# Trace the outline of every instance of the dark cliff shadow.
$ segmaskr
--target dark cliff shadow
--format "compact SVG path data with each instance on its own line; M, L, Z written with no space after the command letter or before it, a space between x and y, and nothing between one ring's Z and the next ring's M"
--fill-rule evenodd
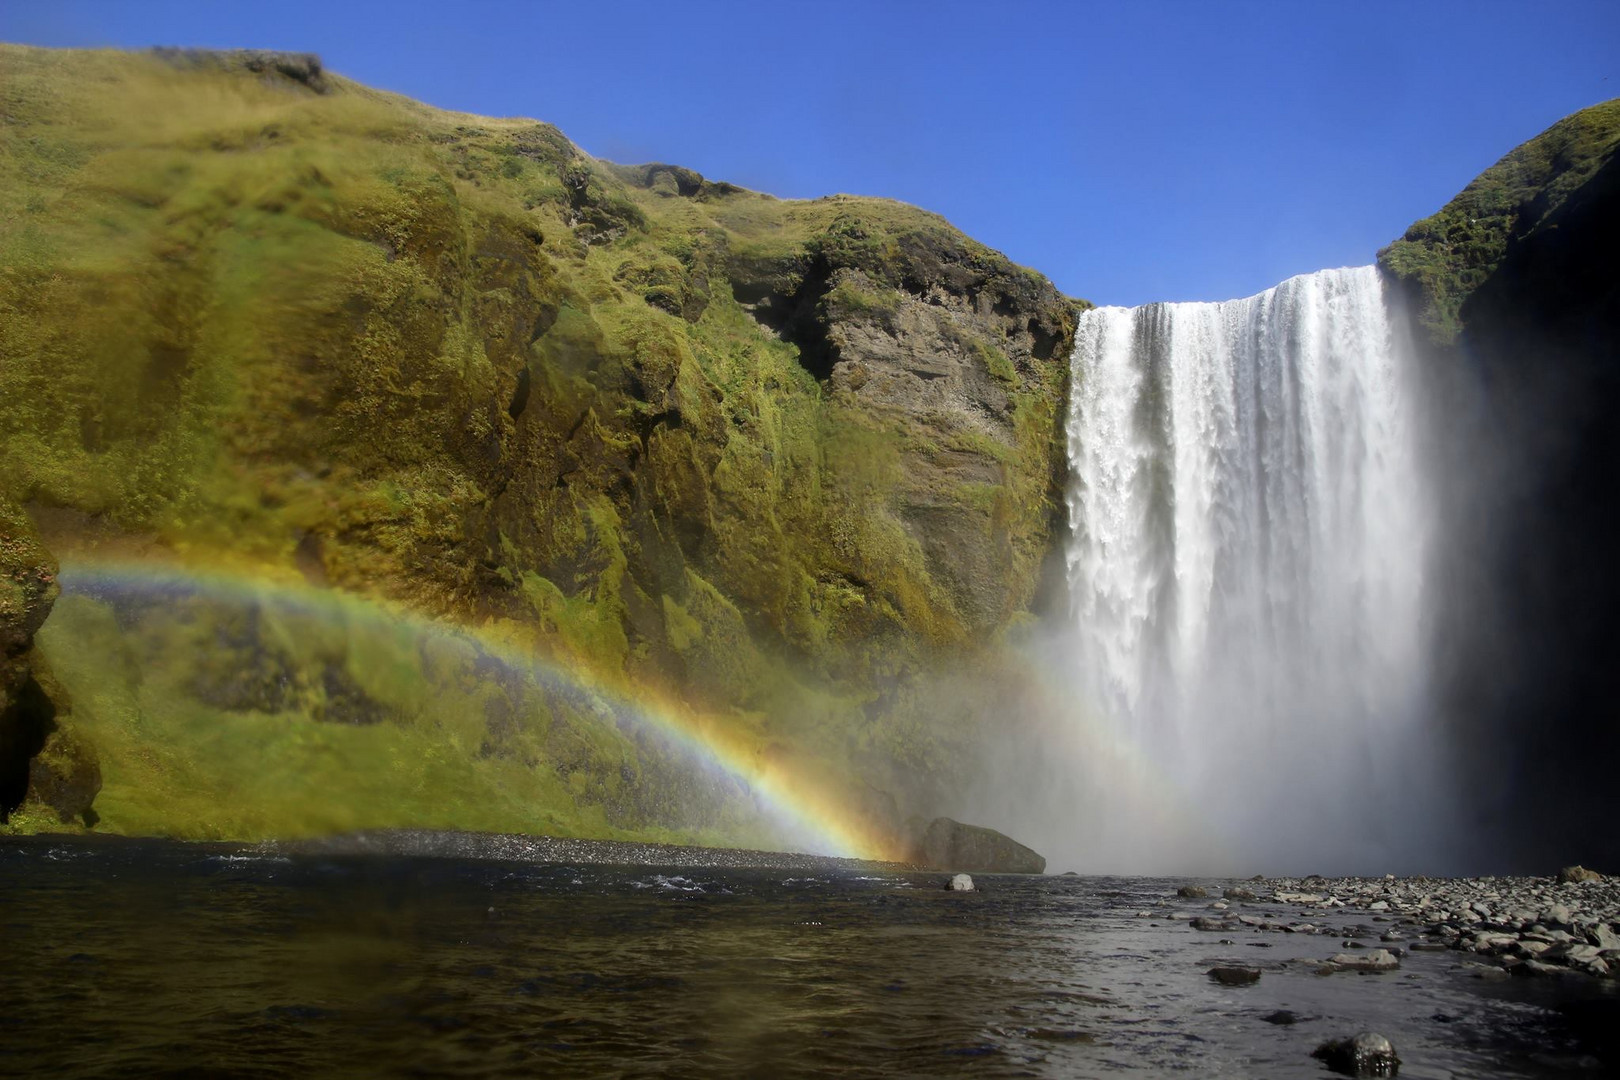
M1491 838L1491 848L1474 856L1492 866L1544 873L1571 861L1620 870L1620 836L1606 826L1620 816L1620 791L1611 768L1620 755L1620 577L1620 425L1613 416L1620 389L1620 255L1620 157L1615 157L1529 233L1512 240L1501 262L1461 309L1466 331L1456 355L1441 358L1444 386L1436 396L1437 422L1451 429L1453 458L1445 467L1453 482L1441 506L1449 539L1438 571L1445 600L1437 621L1440 682L1477 835Z

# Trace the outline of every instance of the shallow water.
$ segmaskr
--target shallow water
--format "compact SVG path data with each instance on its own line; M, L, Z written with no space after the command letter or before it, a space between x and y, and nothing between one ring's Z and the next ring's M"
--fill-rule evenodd
M1402 1077L1534 1077L1597 1068L1620 1018L1620 999L1591 979L1486 983L1469 978L1455 953L1413 953L1393 975L1322 974L1286 960L1339 952L1337 937L1244 933L1228 945L1186 924L1208 902L1176 900L1173 881L1153 879L979 877L982 893L948 894L939 875L563 866L380 856L255 856L160 842L86 846L36 842L0 844L0 1074L72 1076L379 1075L445 1076L968 1073L991 1076L1159 1075L1179 1071L1240 1076L1328 1075L1308 1054L1325 1038L1371 1028L1389 1036L1403 1057ZM1220 961L1259 966L1265 974L1254 987L1223 988L1204 973ZM1290 1027L1261 1019L1278 1008L1317 1018Z

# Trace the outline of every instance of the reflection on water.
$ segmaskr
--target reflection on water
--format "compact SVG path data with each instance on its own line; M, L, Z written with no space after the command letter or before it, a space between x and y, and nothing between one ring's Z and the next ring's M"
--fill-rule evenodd
M1613 1025L1616 1001L1594 982L1483 984L1467 978L1452 954L1414 954L1396 975L1320 975L1285 960L1338 952L1336 938L1254 933L1225 944L1186 925L1198 902L1174 900L1172 883L1149 879L984 877L982 893L945 893L936 876L552 866L399 858L262 858L158 842L81 847L35 841L0 844L0 1073L76 1076L362 1074L445 1076L968 1073L997 1076L1156 1075L1179 1069L1235 1075L1317 1075L1309 1053L1323 1038L1373 1028L1397 1043L1406 1077L1560 1075L1603 1047L1580 1043L1581 1027ZM1265 975L1255 987L1221 987L1204 974L1221 960L1261 966ZM1262 1019L1280 1008L1317 1019L1286 1027Z

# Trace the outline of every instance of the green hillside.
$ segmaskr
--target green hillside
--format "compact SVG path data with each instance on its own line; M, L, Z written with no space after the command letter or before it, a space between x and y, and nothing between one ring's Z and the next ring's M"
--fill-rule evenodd
M836 791L881 831L933 808L970 765L983 729L967 702L929 692L929 672L974 670L993 688L1001 670L993 647L1029 608L1057 517L1062 403L1075 302L928 212L888 201L840 196L799 203L745 191L670 165L617 166L588 157L548 124L449 113L348 82L307 57L271 54L64 52L0 45L0 496L30 513L65 570L111 560L329 590L495 633L596 687L581 698L512 675L503 688L478 677L477 649L447 659L352 620L340 629L240 596L67 593L39 641L63 685L58 733L100 761L99 829L215 836L279 835L362 825L409 824L735 841L750 827L736 791L690 798L691 774L657 741L610 721L610 698L672 702L760 761L782 762ZM9 827L62 827L45 806L29 804Z

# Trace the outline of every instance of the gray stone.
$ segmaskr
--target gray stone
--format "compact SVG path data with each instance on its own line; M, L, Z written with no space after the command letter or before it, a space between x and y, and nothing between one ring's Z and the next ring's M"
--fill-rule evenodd
M1277 1010L1263 1017L1263 1021L1277 1025L1292 1025L1308 1019L1288 1010Z
M1500 981L1508 979L1510 976L1507 970L1499 966L1474 963L1463 964L1464 969L1469 970L1473 977L1487 981Z
M1560 869L1557 875L1558 882L1562 884L1580 883L1602 881L1604 875L1577 865Z
M1341 953L1333 956L1328 962L1337 968L1362 971L1390 971L1399 968L1399 960L1387 949L1375 949L1362 954Z
M1258 982L1261 976L1261 972L1254 969L1232 966L1218 966L1210 969L1207 973L1209 977L1225 986L1248 986Z
M950 878L945 886L946 890L961 892L974 891L975 887L971 876L959 873Z

